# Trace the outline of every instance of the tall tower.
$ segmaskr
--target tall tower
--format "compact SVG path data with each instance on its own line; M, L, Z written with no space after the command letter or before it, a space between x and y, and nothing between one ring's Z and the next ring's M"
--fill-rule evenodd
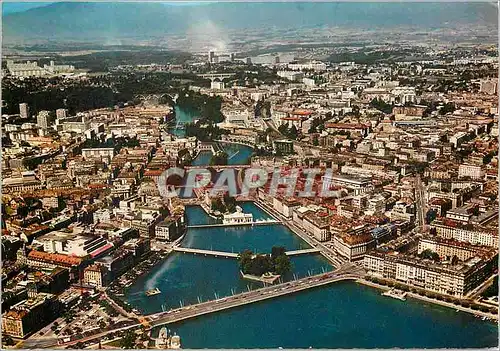
M56 112L56 118L58 119L62 119L66 117L67 115L67 110L63 108L59 109L57 109Z
M19 104L20 117L23 119L28 119L29 117L29 107L27 103L23 103Z
M38 127L45 129L46 129L49 127L50 123L50 116L49 112L44 110L45 111L40 111L37 116L37 123Z
M213 51L209 51L208 54L208 62L210 63L214 63L215 57L215 52Z

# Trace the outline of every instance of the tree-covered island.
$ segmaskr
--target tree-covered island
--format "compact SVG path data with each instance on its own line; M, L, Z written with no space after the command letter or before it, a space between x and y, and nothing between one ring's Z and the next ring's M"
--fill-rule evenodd
M273 247L271 253L272 254L254 254L251 250L246 250L240 253L239 258L239 263L241 271L245 274L261 277L263 274L270 273L282 275L290 271L292 266L289 258L286 254L285 247Z

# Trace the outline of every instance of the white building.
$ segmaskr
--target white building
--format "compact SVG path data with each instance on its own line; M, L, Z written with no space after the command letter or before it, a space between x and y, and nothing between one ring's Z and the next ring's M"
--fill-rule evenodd
M38 127L45 129L46 129L50 126L51 120L50 114L48 111L42 110L44 111L40 111L37 116L37 123Z
M300 72L290 71L279 71L278 70L277 75L283 78L287 79L291 81L298 82L302 81L304 78L304 73Z
M461 164L459 165L458 174L459 178L462 177L469 177L473 179L480 179L484 178L484 172L481 166L479 165L465 164Z
M30 117L29 114L29 107L27 103L21 103L20 105L19 103L20 118L24 119L28 119Z
M250 213L243 213L241 207L237 206L236 208L236 212L231 214L224 214L223 219L223 224L228 225L239 225L252 224L253 222L253 215Z
M416 92L415 87L414 87L399 86L395 88L390 92L394 95L396 104L397 103L403 104L410 103L416 103Z
M56 112L56 118L59 119L65 118L67 115L67 110L62 108L61 109L57 109Z
M225 108L222 112L225 117L225 122L229 124L233 124L245 127L246 126L248 125L250 117L250 113L248 109L242 108Z
M461 225L457 223L455 226L449 226L440 221L434 221L431 226L436 229L437 236L448 239L452 238L461 241L468 242L472 244L489 246L494 247L498 247L498 230L493 229L489 230L478 226L474 227Z
M322 71L326 71L327 67L325 63L318 61L310 61L312 62L300 63L289 63L288 65L288 69L293 70L299 70L297 71L305 70Z

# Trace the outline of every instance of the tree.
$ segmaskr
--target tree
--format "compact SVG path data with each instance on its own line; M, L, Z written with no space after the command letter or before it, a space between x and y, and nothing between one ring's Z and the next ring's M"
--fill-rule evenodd
M280 246L273 246L271 250L271 258L273 261L277 259L279 256L284 255L286 251L284 247Z
M375 98L371 100L370 105L370 106L383 112L386 114L388 114L392 113L393 106L389 104L388 104L381 99L377 99ZM359 107L358 110L359 112Z
M210 161L210 165L214 166L215 165L227 165L228 163L228 155L226 152L222 151L218 151L211 157Z
M423 250L418 256L424 259L429 259L437 262L438 261L440 260L439 254L429 249L425 249L427 250Z
M298 136L298 131L296 126L294 125L293 124L289 131L289 137L292 139L296 140Z
M228 194L229 193L225 193L223 197L224 205L225 203L226 212L234 213L236 210L236 199Z
M444 105L439 111L439 113L440 115L444 115L448 113L451 113L455 111L455 106L452 102L444 104Z
M274 269L277 274L282 275L290 271L291 269L291 265L290 258L287 256L283 254L283 255L278 256L275 261L275 269Z
M121 348L130 349L135 348L135 343L136 337L135 333L129 330L127 330L122 338L119 343Z
M252 260L253 254L253 252L249 250L245 250L239 254L238 260L239 260L240 269L244 272L248 270L249 265Z
M434 209L430 209L426 214L426 219L425 219L427 224L429 224L436 219L437 215L437 213Z
M313 138L313 144L314 146L318 146L319 144L319 139L317 135L314 135Z
M218 211L222 213L225 213L226 211L226 207L223 202L221 198L218 197L216 198L211 199L211 210L214 211Z

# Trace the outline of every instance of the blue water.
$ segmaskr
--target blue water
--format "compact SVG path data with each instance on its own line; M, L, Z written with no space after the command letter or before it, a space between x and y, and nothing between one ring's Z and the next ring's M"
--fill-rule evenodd
M205 166L210 164L210 160L212 156L212 152L210 151L200 151L192 163L193 166Z
M329 286L233 309L170 325L169 329L181 336L183 348L327 348L442 348L493 347L498 345L498 330L495 324L482 321L468 314L410 299L404 302L381 296L380 291L350 282L341 282Z
M216 293L219 298L244 291L262 287L261 283L245 280L240 277L237 259L219 258L180 253L173 253L162 263L154 268L150 273L139 278L134 285L129 288L126 294L127 301L144 313L148 314L162 311L162 304L166 310L179 307L182 301L183 305L196 304L199 298L203 301L215 299ZM286 281L294 278L293 274L302 277L311 274L316 274L333 269L320 255L305 255L291 258L293 272L289 273L282 278ZM145 290L156 288L161 289L161 294L149 297L144 296Z
M228 165L239 165L248 164L250 159L249 159L253 151L251 147L243 145L237 144L225 143L221 143L224 150L228 155ZM212 151L201 151L193 161L191 165L198 166L204 166L209 165L212 154Z
M410 299L404 302L381 296L380 291L350 282L340 282L329 286L204 316L168 326L171 330L181 336L183 348L309 348L383 348L492 347L497 345L498 328L493 323L482 321L468 314ZM196 303L244 291L261 287L261 284L240 279L237 260L178 253L174 253L149 273L139 278L126 294L127 301L145 313L151 313ZM283 245L289 250L298 249L307 245L282 225L267 225L262 226L231 228L190 228L181 246L238 252L246 248L267 253L273 245ZM300 277L333 269L321 255L305 255L292 258L292 272L284 276L284 280L292 279L294 273ZM187 207L188 224L203 224L212 221L199 206ZM251 203L240 203L245 212L252 212L256 218L270 218L268 214ZM150 297L144 295L145 290L158 287L162 294Z
M279 224L273 224L269 225L241 226L225 227L203 228L189 228L185 238L180 245L186 247L219 251L238 252L248 249L258 253L269 252L273 246L284 246L288 251L309 248L311 247L297 236L292 233L286 226ZM215 220L210 217L198 206L190 206L187 210L188 224L191 225L215 223ZM255 219L268 219L273 217L271 216L250 202L239 203L245 213L252 213Z
M173 108L175 109L176 117L176 123L180 122L183 123L189 123L194 121L194 120L199 118L199 113L198 111L194 109L184 108L179 108L177 105ZM168 131L175 135L180 137L184 137L185 135L185 129L180 129L172 128Z
M167 309L179 307L182 301L183 305L196 303L199 297L205 300L215 298L214 292L221 296L227 296L231 294L233 288L234 293L263 286L259 283L253 283L240 278L237 259L217 258L188 254L174 253L147 274L139 278L126 292L126 297L129 302L145 313L158 312L162 310L162 306ZM258 226L223 227L207 228L189 228L180 246L238 253L246 249L261 253L270 252L273 246L283 246L288 250L295 250L310 247L283 225L263 225ZM294 274L298 277L320 273L332 269L329 263L320 255L306 255L291 258L292 266L292 271L283 277L283 281L293 279ZM214 219L210 218L200 206L191 206L186 208L189 225L214 223ZM264 219L272 217L249 201L238 204L247 212L251 212L256 219ZM143 292L156 287L163 293L150 297L146 297Z
M228 165L240 165L249 163L249 159L253 151L253 148L243 145L228 143L221 143L225 152L228 154ZM198 111L194 109L183 108L179 108L179 106L175 106L176 118L176 123L180 122L185 123L192 122L200 117ZM209 165L212 154L210 151L203 151L198 153L197 157L193 160L192 165L197 166L204 166ZM185 129L170 128L169 132L177 136L184 137L185 135Z

